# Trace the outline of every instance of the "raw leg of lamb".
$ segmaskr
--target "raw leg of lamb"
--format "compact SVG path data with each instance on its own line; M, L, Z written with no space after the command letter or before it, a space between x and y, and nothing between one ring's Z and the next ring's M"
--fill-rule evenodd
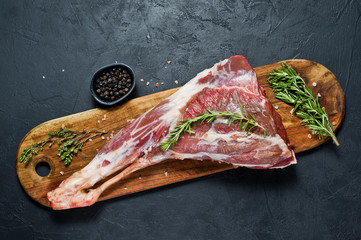
M276 168L282 168L297 162L289 143L280 117L264 94L264 90L259 87L256 74L243 56L233 56L200 73L175 93L136 119L132 121L125 127L105 145L88 165L65 180L54 190L48 193L48 199L53 209L65 209L92 205L107 187L133 172L168 159L179 159L210 160L229 163L233 165L259 169ZM259 127L254 127L249 133L240 130L237 124L227 125L227 119L217 118L211 123L204 123L194 128L195 134L182 134L174 148L163 152L158 143L165 141L165 137L180 121L195 117L209 109L213 111L229 111L233 113L241 113L243 107L245 114L252 114L260 126L264 128L267 133L264 137L264 130ZM115 172L119 173L96 188L90 189L96 183Z

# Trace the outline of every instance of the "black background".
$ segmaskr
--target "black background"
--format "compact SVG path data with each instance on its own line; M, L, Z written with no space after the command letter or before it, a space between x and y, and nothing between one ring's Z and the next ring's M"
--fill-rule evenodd
M361 68L361 4L359 0L285 1L281 0L237 1L80 1L72 0L56 1L2 0L0 4L0 82L0 160L0 239L7 239L361 239L361 110L360 84ZM88 84L93 73L102 66L117 61L129 64L135 71L138 81L133 97L138 97L182 85L202 70L225 58L242 53L254 67L292 58L302 58L319 62L331 70L339 80L346 96L346 115L342 127L337 135L341 146L337 148L330 141L314 150L297 155L298 165L279 170L251 170L243 168L99 203L89 208L55 211L43 207L27 197L16 176L15 160L18 144L29 130L45 121L98 107L91 97ZM140 77L150 82L149 86L139 82ZM156 82L165 82L158 88L154 87Z

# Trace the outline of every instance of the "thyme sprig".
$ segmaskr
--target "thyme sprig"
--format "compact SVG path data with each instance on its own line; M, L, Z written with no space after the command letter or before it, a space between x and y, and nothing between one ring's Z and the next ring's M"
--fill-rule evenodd
M43 140L43 141L32 144L29 148L25 148L22 152L19 161L25 164L31 160L33 156L37 155L47 144L50 149L55 142L59 145L57 156L63 161L65 165L69 165L71 162L75 154L79 151L81 151L84 144L94 138L108 133L104 131L94 130L87 130L83 129L82 131L73 130L62 126L59 130L50 132L47 139Z
M319 139L323 139L324 136L329 136L338 147L339 143L334 133L334 129L325 110L321 107L317 96L313 97L312 91L307 86L304 81L291 66L281 63L282 70L274 69L275 72L269 73L268 80L275 94L275 97L289 104L294 105L292 112L302 119L302 125L307 126L313 133L318 135Z
M242 105L241 109L241 113L232 113L227 110L224 112L220 111L214 112L208 109L206 113L202 113L197 115L197 117L185 120L179 122L180 124L170 131L167 137L165 142L161 142L160 145L162 150L167 151L171 147L173 149L180 136L183 132L191 134L196 134L192 127L196 129L197 123L201 124L205 122L209 123L213 122L216 118L221 118L219 117L227 118L227 126L230 127L234 123L239 125L240 131L246 131L247 135L255 126L261 128L264 132L264 136L266 136L266 132L265 128L260 125L256 120L251 113L246 114Z

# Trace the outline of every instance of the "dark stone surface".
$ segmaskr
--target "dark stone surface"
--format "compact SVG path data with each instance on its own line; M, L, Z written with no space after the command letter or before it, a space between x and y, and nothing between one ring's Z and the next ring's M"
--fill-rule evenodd
M241 1L138 1L38 1L2 0L0 4L0 96L0 162L0 239L298 239L360 239L361 235L361 99L360 95L361 57L361 3L357 0L283 1L279 0ZM18 145L28 131L42 122L97 107L89 92L90 77L99 67L116 61L126 63L133 67L138 79L143 78L150 82L149 86L138 82L133 98L175 87L174 79L182 85L203 69L235 54L244 54L254 67L292 58L304 58L324 64L337 76L346 94L346 114L343 125L337 135L341 145L339 149L329 142L311 151L297 155L299 164L285 169L264 171L239 169L210 176L96 204L92 207L67 211L52 211L32 201L21 188L15 172L15 158ZM154 86L156 82L165 82L158 89Z

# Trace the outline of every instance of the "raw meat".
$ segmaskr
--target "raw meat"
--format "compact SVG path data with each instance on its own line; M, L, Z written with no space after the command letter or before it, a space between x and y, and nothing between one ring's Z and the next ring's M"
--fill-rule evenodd
M175 93L127 125L111 140L105 145L88 165L65 180L54 190L48 193L48 198L53 209L64 209L88 206L96 202L99 196L107 187L133 172L168 159L180 159L211 160L229 163L233 165L259 169L276 168L282 168L297 162L289 144L279 115L274 109L269 101L264 95L264 91L259 86L255 72L243 56L233 56L200 73ZM195 117L197 114L205 112L207 108L213 111L220 111L241 112L243 104L245 114L250 112L266 131L266 137L262 129L256 127L248 134L242 130L235 124L228 127L225 119L219 118L209 124L205 123L196 127L195 134L182 134L174 149L162 151L159 146L169 131L177 125L179 121ZM89 189L95 184L106 177L119 171L120 173L94 189Z

